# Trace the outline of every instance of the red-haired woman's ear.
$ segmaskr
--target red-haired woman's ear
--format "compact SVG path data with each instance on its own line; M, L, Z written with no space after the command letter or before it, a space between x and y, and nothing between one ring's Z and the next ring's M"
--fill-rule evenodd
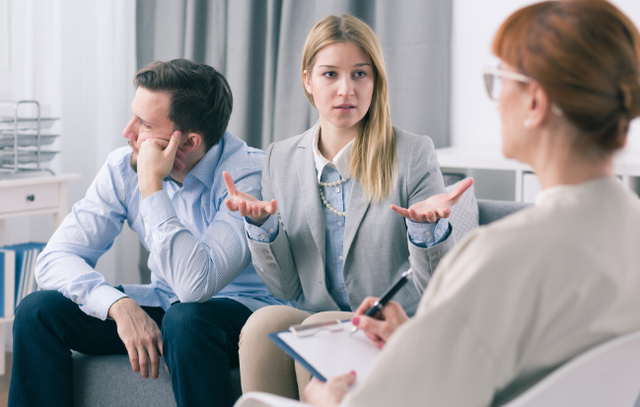
M531 98L528 106L529 111L523 125L527 128L536 128L543 124L545 121L549 111L549 99L545 91L536 83L534 82L530 84L531 94Z

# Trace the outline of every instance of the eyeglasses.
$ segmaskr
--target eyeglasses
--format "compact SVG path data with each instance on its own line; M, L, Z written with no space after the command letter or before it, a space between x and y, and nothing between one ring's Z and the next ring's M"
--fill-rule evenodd
M490 67L485 67L483 71L486 90L489 97L493 100L498 100L503 84L503 79L505 78L528 84L531 80L531 78L519 73L508 71Z

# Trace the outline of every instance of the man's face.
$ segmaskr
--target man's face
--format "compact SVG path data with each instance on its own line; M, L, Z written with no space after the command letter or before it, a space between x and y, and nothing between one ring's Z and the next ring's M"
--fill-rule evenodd
M168 117L170 102L170 96L168 93L151 91L142 87L138 87L132 105L132 109L133 117L123 131L123 135L127 140L133 151L130 162L132 168L137 172L137 157L139 150L140 144L147 139L160 139L169 141L175 129L173 122Z

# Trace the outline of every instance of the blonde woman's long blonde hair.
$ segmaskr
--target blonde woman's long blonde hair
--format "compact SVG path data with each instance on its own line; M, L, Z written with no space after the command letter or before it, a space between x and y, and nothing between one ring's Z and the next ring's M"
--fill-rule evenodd
M316 24L307 37L302 57L303 88L310 103L315 107L313 96L307 92L304 86L304 70L310 76L317 53L327 45L342 42L352 42L359 46L371 58L374 74L374 89L370 107L361 124L350 153L350 169L353 176L359 180L366 195L374 201L379 201L388 197L396 182L397 164L395 136L390 119L386 70L381 46L376 35L368 25L358 18L350 15L335 16L331 15L324 18Z

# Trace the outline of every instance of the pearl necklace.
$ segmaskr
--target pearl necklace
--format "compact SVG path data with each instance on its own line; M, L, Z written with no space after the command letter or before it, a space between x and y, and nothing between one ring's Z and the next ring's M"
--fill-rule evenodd
M349 180L349 177L337 181L331 182L325 182L319 181L319 192L320 198L325 207L329 209L333 213L337 215L342 217L346 217L346 212L339 211L332 207L326 199L322 191L322 187L331 187L339 185L344 183Z
M350 179L350 177L346 177L346 178L337 181L331 182L326 182L318 181L319 185L326 187L331 187L339 185L343 183L344 183Z

